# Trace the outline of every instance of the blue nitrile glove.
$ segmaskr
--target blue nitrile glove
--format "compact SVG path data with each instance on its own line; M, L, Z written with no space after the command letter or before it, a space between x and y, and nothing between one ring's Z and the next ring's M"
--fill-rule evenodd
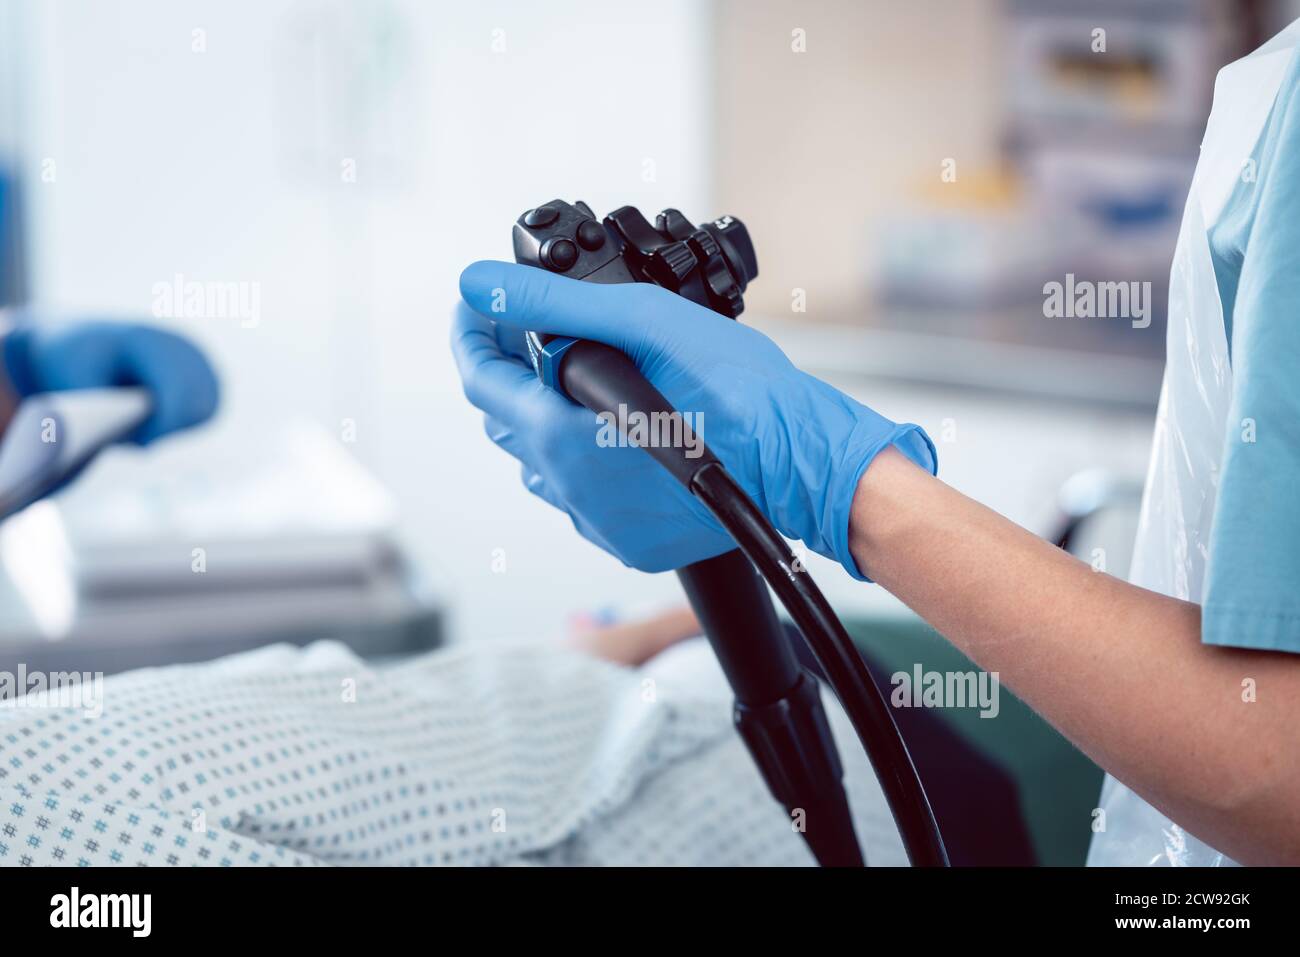
M488 436L524 463L525 484L546 500L568 513L582 535L633 567L649 571L672 569L722 553L735 545L702 505L640 449L601 447L596 416L540 384L520 348L524 329L599 341L625 352L659 391L698 428L705 442L780 532L841 563L854 577L863 578L848 549L849 512L860 476L878 452L892 444L928 471L937 467L933 446L919 426L891 422L827 384L798 370L772 341L759 332L650 284L601 285L564 278L532 266L478 261L463 271L459 284L464 301L453 325L453 346L468 399L487 414Z
M214 413L219 391L213 370L201 352L185 338L144 324L103 321L87 321L55 325L21 323L3 339L4 370L15 394L21 398L35 393L78 389L132 386L146 388L152 400L152 413L129 438L143 446L164 435L203 422Z

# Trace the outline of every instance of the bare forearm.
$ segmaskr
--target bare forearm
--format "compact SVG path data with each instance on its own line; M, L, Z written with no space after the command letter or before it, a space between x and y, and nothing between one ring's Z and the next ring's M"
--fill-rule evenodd
M1200 607L1136 587L1093 569L936 480L890 449L866 471L855 498L850 534L851 550L863 571L904 601L984 669L998 672L1008 685L1087 754L1197 836L1245 862L1300 861L1300 768L1290 744L1300 711L1300 670L1288 656L1209 647L1200 642ZM1243 701L1243 680L1254 678L1258 700Z

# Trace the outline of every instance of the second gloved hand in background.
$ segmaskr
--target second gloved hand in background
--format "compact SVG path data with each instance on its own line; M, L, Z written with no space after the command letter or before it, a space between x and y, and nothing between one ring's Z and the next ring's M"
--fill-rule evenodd
M31 317L20 316L2 343L3 363L0 370L10 390L20 399L36 393L95 388L142 387L148 391L153 409L130 439L145 446L163 435L204 422L216 411L219 384L207 359L190 341L178 335L145 324L108 321L78 321L56 324L32 321Z

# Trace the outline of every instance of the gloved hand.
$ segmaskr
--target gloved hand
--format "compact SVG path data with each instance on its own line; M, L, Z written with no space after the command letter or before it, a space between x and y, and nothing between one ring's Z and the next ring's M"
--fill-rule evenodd
M720 554L735 545L703 506L640 449L598 446L597 417L540 384L526 360L521 333L530 330L601 341L625 352L676 409L697 419L702 438L782 535L802 540L810 549L839 561L854 577L862 578L848 547L849 511L859 479L876 454L891 443L926 470L937 467L933 444L918 426L891 422L827 384L798 370L772 341L759 332L650 284L605 285L576 281L534 267L478 261L463 271L459 284L464 301L453 325L453 346L468 399L487 414L488 436L524 463L524 480L529 489L569 514L580 533L631 566L648 571L667 570Z
M217 405L218 387L214 372L201 352L185 338L147 325L102 321L88 321L60 325L20 324L3 339L3 367L13 391L20 398L40 392L90 388L134 386L147 388L153 403L152 413L129 438L143 446L168 433L200 423L212 415Z

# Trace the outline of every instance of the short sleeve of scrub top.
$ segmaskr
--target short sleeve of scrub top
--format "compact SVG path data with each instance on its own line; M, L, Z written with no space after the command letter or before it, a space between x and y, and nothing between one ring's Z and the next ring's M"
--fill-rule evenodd
M1219 486L1212 525L1202 613L1202 641L1215 645L1300 653L1300 50L1293 56L1264 129L1218 221L1209 229L1209 242L1222 303L1232 369L1232 391Z

